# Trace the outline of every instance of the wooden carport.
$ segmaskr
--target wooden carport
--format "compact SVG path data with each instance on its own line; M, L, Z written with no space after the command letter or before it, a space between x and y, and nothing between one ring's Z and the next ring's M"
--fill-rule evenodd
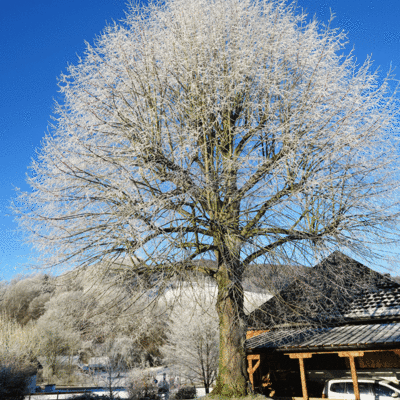
M382 321L378 324L346 324L323 328L305 330L299 330L296 335L289 331L275 330L267 331L246 340L249 379L254 391L254 374L261 365L263 353L280 354L293 360L298 359L303 400L309 399L304 359L310 359L314 356L329 355L336 355L340 358L346 358L350 370L354 388L354 392L356 400L360 399L358 383L358 377L355 359L364 357L368 360L375 359L374 367L383 366L379 359L385 357L390 353L394 353L395 357L389 366L400 369L400 322ZM290 332L290 337L285 336Z
M368 350L364 351L352 351L324 352L290 353L283 353L291 359L298 359L301 379L302 395L302 400L310 400L307 387L306 371L304 363L304 359L309 359L316 354L336 354L340 357L346 357L349 361L351 376L353 383L355 399L360 400L360 395L358 383L358 378L355 360L356 357L363 357L365 353L372 352L377 352L377 350ZM248 368L249 378L254 392L254 379L253 377L255 372L260 365L261 359L260 354L250 354L247 356L248 364ZM400 355L400 349L391 350Z

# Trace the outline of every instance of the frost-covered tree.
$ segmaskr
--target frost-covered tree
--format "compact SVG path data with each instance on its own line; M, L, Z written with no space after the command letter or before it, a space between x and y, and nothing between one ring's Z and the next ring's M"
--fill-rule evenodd
M16 202L21 226L29 232L31 241L51 265L87 265L109 260L120 262L121 274L146 288L162 288L173 275L186 276L194 271L208 275L218 286L217 309L220 329L219 370L214 394L239 395L246 393L246 376L242 279L244 272L253 262L286 266L312 262L314 257L338 247L366 257L380 244L397 238L398 208L397 138L394 133L398 116L398 100L391 88L391 72L383 80L371 68L370 58L358 66L351 54L343 56L346 34L309 20L302 11L279 0L169 0L143 8L131 8L124 23L109 26L76 64L68 67L59 84L64 101L56 106L54 124L34 162L29 180L33 192L20 194ZM208 258L216 264L195 261Z
M17 321L22 324L26 324L31 320L37 320L44 312L44 305L50 298L51 294L54 290L54 278L44 275L39 274L35 275L24 277L20 276L14 279L9 283L4 285L0 293L0 311L15 319Z
M38 342L39 333L35 325L32 323L23 326L13 319L12 319L5 314L0 314L0 359L3 360L35 360L40 353L40 346Z
M168 344L163 348L165 359L169 366L173 366L178 369L180 374L191 381L202 382L207 394L217 375L218 365L218 343L219 339L218 328L218 319L206 314L193 313L191 310L181 310L180 314L174 313L171 322L168 338Z
M31 377L37 373L37 358L40 353L40 346L38 342L39 335L35 326L31 322L23 326L3 313L0 316L0 398L6 400L23 400L28 391L28 387L30 383Z
M40 318L37 323L37 329L39 332L39 336L40 356L45 357L48 368L47 373L50 374L49 377L53 375L55 376L59 373L60 367L60 356L67 356L71 357L76 354L79 347L79 334L70 328L66 328L59 320L46 320L46 314Z
M202 382L205 388L206 393L209 393L209 389L216 379L218 367L218 349L219 337L218 316L214 306L215 302L213 296L207 296L207 287L201 287L202 293L197 290L196 295L189 296L183 296L183 301L178 300L178 304L174 308L170 316L170 322L167 331L167 339L166 343L161 350L164 356L164 361L170 367L178 369L180 375L191 381ZM188 287L185 292L186 295L191 291ZM215 290L210 290L211 294L215 293ZM186 297L190 297L189 301ZM212 287L209 289L216 289Z

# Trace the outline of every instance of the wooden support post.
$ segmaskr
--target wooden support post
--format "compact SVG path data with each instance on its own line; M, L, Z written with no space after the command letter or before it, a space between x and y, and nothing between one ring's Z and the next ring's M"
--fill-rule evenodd
M256 355L248 355L247 358L249 366L247 370L249 374L249 378L252 386L253 392L254 390L254 377L253 375L256 370L260 364L260 355L258 354L254 354ZM257 361L253 368L253 366L252 364L253 360L257 360Z
M312 353L294 353L292 354L287 354L285 355L289 355L290 358L299 360L301 379L302 388L303 400L308 400L308 393L307 388L305 371L304 364L304 359L306 358L310 358L312 357Z
M301 377L302 390L303 396L303 400L308 400L308 395L306 381L304 365L304 360L303 358L299 358L300 369Z
M353 383L355 398L356 400L360 400L360 396L358 384L357 374L354 357L350 356L349 359L351 371L351 374Z
M340 352L338 353L339 357L347 357L349 358L351 373L353 383L355 398L355 400L360 400L360 395L357 374L354 357L362 357L365 353L361 351L351 351L349 352Z

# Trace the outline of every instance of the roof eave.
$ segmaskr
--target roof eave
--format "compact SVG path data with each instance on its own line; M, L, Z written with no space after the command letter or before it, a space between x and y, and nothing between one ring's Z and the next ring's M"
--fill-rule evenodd
M249 349L245 349L248 354L264 352L263 353L328 353L333 353L341 351L352 351L369 350L367 351L376 350L378 351L383 350L395 350L400 349L400 342L389 342L385 343L356 344L340 345L316 346L290 347L283 347L279 348L263 347L262 346L255 348Z

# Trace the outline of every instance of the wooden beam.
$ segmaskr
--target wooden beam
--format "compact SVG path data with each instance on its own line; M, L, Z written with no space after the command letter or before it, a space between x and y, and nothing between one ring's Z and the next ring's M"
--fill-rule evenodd
M287 355L292 359L298 359L299 361L301 379L302 391L303 396L303 400L308 400L308 393L307 388L305 371L304 364L304 359L311 358L312 358L313 353L285 353L285 355Z
M248 355L247 358L249 366L247 370L249 374L249 378L252 386L253 392L254 390L254 377L253 375L256 370L260 364L260 355L258 354L254 354L252 355ZM256 364L254 366L252 365L253 361L253 360L257 360Z
M297 354L313 354L311 355L318 354L341 354L354 353L356 357L357 356L362 356L366 353L387 352L387 351L398 352L399 352L400 355L400 348L396 349L391 348L387 348L383 349L365 349L361 351L342 351L338 350L322 351L310 351L307 353L283 353L284 355Z
M311 358L313 354L314 353L287 353L284 355L290 355L288 356L292 359L298 359Z
M338 352L339 357L360 357L364 356L364 351L349 351L345 352Z
M355 400L360 400L360 396L358 382L356 367L354 358L357 357L361 357L365 354L364 353L363 351L352 351L348 352L338 352L339 357L347 357L349 358L351 373L353 383L355 398Z
M304 358L307 358L305 357L300 357L302 358L298 358L300 367L301 381L302 388L303 400L308 400L308 394L307 389L305 372L304 363Z
M352 379L353 383L355 398L355 400L360 400L360 396L358 384L357 372L356 370L354 357L349 357L351 372Z
M257 336L263 333L268 332L270 331L268 330L267 330L263 329L265 330L248 330L246 333L246 339L253 338L251 337Z

